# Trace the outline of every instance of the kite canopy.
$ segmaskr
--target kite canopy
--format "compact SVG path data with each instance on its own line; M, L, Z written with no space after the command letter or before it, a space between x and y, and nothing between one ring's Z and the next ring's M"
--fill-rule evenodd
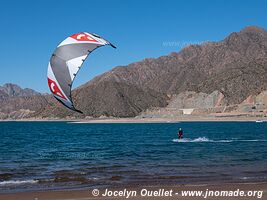
M48 66L48 70L47 74L48 82L49 87L55 98L65 106L74 111L81 112L74 107L71 94L71 88L75 77L88 55L97 48L106 45L110 45L114 48L117 48L106 40L95 34L85 32L81 32L73 35L67 38L59 44L54 52L51 57Z

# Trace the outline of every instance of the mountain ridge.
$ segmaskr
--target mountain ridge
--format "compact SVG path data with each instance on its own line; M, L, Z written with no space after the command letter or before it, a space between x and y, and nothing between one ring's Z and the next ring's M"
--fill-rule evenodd
M7 83L2 86L0 86L0 98L7 97L24 96L28 96L39 95L40 93L35 91L35 90L29 88L25 88L23 89L19 86L17 84Z
M73 90L73 99L74 103L78 109L83 111L85 115L80 115L66 109L53 99L51 95L42 95L42 108L38 110L37 107L29 116L39 118L48 117L57 117L61 118L72 117L84 117L89 116L98 117L102 116L127 117L133 117L138 115L145 110L157 107L166 107L170 102L173 96L188 91L199 93L211 94L212 92L217 91L223 95L225 106L230 105L241 104L248 96L260 94L263 91L267 90L267 31L261 27L249 26L238 32L234 32L221 41L215 42L207 42L200 45L190 45L184 48L180 51L156 58L149 58L124 66L118 66L107 72L94 78L88 82ZM14 99L18 98L21 104L23 97L11 97ZM15 109L26 107L24 106L11 107Z

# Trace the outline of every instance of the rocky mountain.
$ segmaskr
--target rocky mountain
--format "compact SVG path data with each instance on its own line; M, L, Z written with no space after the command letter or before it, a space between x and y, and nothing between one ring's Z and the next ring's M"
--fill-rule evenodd
M83 87L89 87L100 82L107 81L125 82L131 85L135 85L140 88L148 88L166 94L178 94L184 91L200 91L208 93L217 90L221 91L227 98L229 104L235 103L239 103L250 94L258 93L262 90L267 88L267 55L267 31L263 29L255 27L248 27L237 33L232 33L222 41L218 42L211 42L201 45L192 45L187 47L180 52L154 59L148 59L122 67L117 67L88 83Z
M159 102L150 103L150 107L165 106L168 101L166 97L186 91L190 91L203 92L208 94L214 91L220 91L225 97L226 103L230 105L240 103L250 95L258 94L262 91L267 89L267 30L257 27L247 27L239 32L231 34L223 40L218 42L211 42L200 45L192 45L185 48L182 51L154 59L148 59L125 66L117 67L110 71L96 78L77 89L74 94L77 98L77 107L84 110L82 99L85 99L88 107L95 107L96 111L102 110L101 104L111 103L110 96L98 98L97 104L94 98L93 88L98 87L98 92L104 95L106 91L111 91L115 83L118 85L124 85L128 88L133 86L144 91L150 90L159 94L157 95ZM129 113L133 113L130 107L123 116L129 116ZM110 112L106 114L112 114L116 116L122 116L122 113L114 113ZM85 98L86 94L93 95L92 98ZM131 92L130 97L136 96L134 92ZM89 109L87 115L93 113ZM137 102L134 100L131 106ZM137 112L144 109L140 108ZM116 110L118 108L111 106ZM101 113L94 113L98 115ZM124 102L120 96L120 99Z
M8 83L1 86L0 87L0 119L9 118L21 118L28 117L30 113L34 113L39 110L47 106L47 101L46 101L44 96L37 92L31 89L27 88L23 89L19 86L15 84Z
M16 84L8 83L1 86L0 87L0 99L11 97L20 97L25 96L23 97L29 96L38 95L39 93L31 89L27 88L23 89L17 85Z
M143 111L156 107L166 107L168 104L173 105L183 105L181 104L172 104L173 97L182 94L189 94L188 91L202 94L201 99L211 99L208 95L214 92L223 96L223 106L240 104L251 95L257 95L267 89L267 30L257 27L247 27L239 32L235 32L231 34L223 40L218 42L208 42L201 45L191 45L183 49L179 52L153 59L151 58L124 66L117 67L97 77L83 85L73 91L74 102L77 108L83 111L85 115L80 115L66 109L61 106L50 96L42 96L41 108L37 108L27 116L44 117L79 117L92 116L96 117L103 116L130 117L136 116ZM4 96L8 93L4 93L0 89L0 95ZM12 111L11 108L4 113ZM198 105L197 102L191 105ZM21 102L23 98L19 97Z

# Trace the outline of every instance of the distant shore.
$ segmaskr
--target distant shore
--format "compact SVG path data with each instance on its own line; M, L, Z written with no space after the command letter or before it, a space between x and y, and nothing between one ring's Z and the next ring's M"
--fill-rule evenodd
M94 196L92 195L93 189L97 189L97 187L88 189L49 191L26 192L8 193L4 194L0 194L0 199L11 200L30 200L28 199L37 200L86 200L97 199L101 200L112 199L127 199L126 196L115 197L114 195L108 197L104 197L107 189L112 192L117 191L136 191L136 196L130 196L130 199L142 200L159 199L185 199L190 200L205 199L204 195L200 197L192 196L188 196L186 197L182 195L182 191L203 191L204 194L206 191L236 191L242 191L246 196L222 196L218 197L212 196L207 197L207 199L212 200L216 200L220 199L225 200L241 200L262 199L266 199L267 191L267 182L262 183L228 183L209 185L204 184L202 185L183 185L161 186L152 186L126 187L128 186L118 188L98 188L98 195ZM165 195L159 196L141 196L141 190L152 191L155 195L159 191ZM254 192L254 196L247 197L248 192ZM171 195L169 194L172 189ZM161 191L166 191L164 193Z
M256 122L260 118L252 117L198 117L186 116L188 117L170 118L113 118L99 119L83 120L85 119L72 121L69 123L170 123L189 122L199 122L204 121L202 122L209 121L217 121L215 122L222 121L252 121ZM267 121L267 119L260 119L263 121Z
M184 116L172 118L142 118L138 117L132 118L117 118L111 117L113 118L95 118L83 119L85 118L79 119L73 119L65 118L61 119L55 118L42 119L38 118L14 119L10 119L0 120L0 122L16 121L29 122L39 122L37 121L43 122L64 121L66 121L70 123L171 123L186 122L217 121L215 122L223 121L227 122L228 121L238 121L238 122L242 121L246 122L247 121L255 122L258 120L260 120L264 122L267 121L267 117L242 116L233 115L233 116L228 115L214 116L199 116L187 115L189 116Z

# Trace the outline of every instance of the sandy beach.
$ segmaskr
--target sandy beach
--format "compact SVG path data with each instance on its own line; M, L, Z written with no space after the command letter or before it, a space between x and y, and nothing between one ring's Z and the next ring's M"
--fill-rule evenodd
M188 122L195 122L214 121L237 121L235 122L244 121L256 121L260 119L257 117L234 116L181 116L183 117L173 118L107 118L87 119L75 120L71 120L71 123L167 123ZM261 119L262 121L266 121L267 119Z
M195 122L216 121L226 121L232 122L230 121L237 122L243 121L245 122L254 121L254 122L258 120L267 121L267 117L247 116L244 114L226 114L228 115L222 114L219 114L215 115L206 115L200 116L188 115L184 115L180 117L173 117L167 118L169 117L155 118L143 118L139 117L131 118L117 118L113 117L109 118L110 117L96 118L83 118L79 119L69 118L62 119L54 118L36 118L16 119L12 119L0 120L0 122L15 121L30 122L34 122L35 121L40 122L45 121L43 122L58 121L67 121L71 123L167 123L188 122Z
M263 199L267 199L267 182L263 183L237 183L225 184L203 185L184 185L162 186L147 186L137 187L113 188L102 188L98 190L99 194L93 189L70 190L52 191L25 192L21 192L8 194L0 194L0 199L3 200L47 200L84 200L97 199L101 200L108 199L134 199L138 200L161 199L186 199L190 200L197 199L207 199L211 200L216 199L233 200L231 199L240 200ZM203 191L202 197L190 196L185 197L182 193L182 191ZM215 196L216 190L219 195L219 191L227 191L229 195L223 194L226 196ZM205 191L209 191L211 196L205 196ZM108 190L111 196L106 197L106 189ZM122 193L116 193L115 191L119 191ZM230 191L233 192L231 197ZM243 192L242 197L240 194ZM92 194L93 192L95 196ZM127 194L129 195L127 198Z

